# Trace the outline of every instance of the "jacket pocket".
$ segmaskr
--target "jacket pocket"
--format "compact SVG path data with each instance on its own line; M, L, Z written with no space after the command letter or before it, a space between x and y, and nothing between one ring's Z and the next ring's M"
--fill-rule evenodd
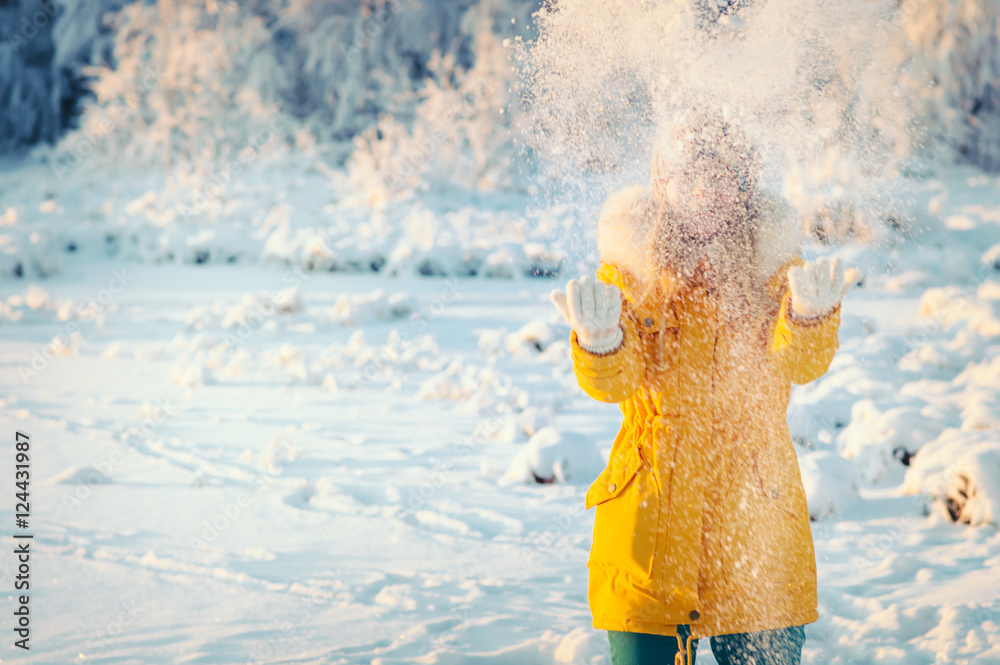
M655 479L649 467L643 463L634 445L610 460L608 466L589 488L586 498L586 508L596 506L594 532L588 566L609 565L619 567L642 579L650 579L656 543L659 500Z

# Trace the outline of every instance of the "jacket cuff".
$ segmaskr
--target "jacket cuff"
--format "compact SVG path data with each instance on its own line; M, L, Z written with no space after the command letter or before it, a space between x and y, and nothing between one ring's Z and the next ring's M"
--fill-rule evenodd
M584 375L593 379L603 379L615 377L621 373L629 359L630 354L626 353L630 333L624 333L622 343L616 348L606 354L596 354L580 346L576 331L571 331L570 338L572 359L577 370Z
M623 332L621 326L617 326L610 337L595 339L593 340L589 339L585 342L581 340L577 333L577 340L580 347L584 350L592 354L601 356L606 355L615 351L622 345L623 339Z
M805 327L810 327L822 325L841 309L841 302L838 302L833 308L822 314L810 317L804 317L795 313L792 304L792 298L790 293L786 297L785 308L787 320L797 325Z

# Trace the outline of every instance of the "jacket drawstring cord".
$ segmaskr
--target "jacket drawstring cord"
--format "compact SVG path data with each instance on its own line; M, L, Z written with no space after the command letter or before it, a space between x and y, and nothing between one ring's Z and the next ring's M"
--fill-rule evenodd
M687 647L685 650L683 639L679 633L676 636L678 643L678 651L675 657L674 665L685 665L685 660L686 660L687 665L693 665L693 656L691 643L693 639L693 635L689 635L687 638Z

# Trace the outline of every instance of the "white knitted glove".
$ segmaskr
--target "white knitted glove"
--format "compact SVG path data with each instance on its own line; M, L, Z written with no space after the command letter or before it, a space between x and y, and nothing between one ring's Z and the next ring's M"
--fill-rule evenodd
M791 292L791 309L796 318L805 319L820 318L830 313L839 303L853 281L848 279L845 270L837 257L828 262L824 257L814 262L808 262L803 265L790 267L788 271L788 279ZM852 277L857 274L853 269Z
M553 289L550 298L566 320L576 332L579 345L589 352L596 354L610 353L620 347L623 339L623 332L619 324L622 307L620 289L584 275L580 280L569 280L565 292Z

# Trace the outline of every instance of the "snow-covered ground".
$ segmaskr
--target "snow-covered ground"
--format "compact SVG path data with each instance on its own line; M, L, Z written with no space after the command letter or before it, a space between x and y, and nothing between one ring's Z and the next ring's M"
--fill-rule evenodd
M50 277L0 280L0 420L9 461L16 428L32 434L32 649L27 655L4 644L2 656L12 662L219 663L608 663L606 635L591 628L586 599L586 565L593 515L583 510L584 492L598 472L621 420L616 406L594 403L575 385L564 327L546 295L564 280L524 277L517 257L481 256L512 276L419 276L412 262L397 277L255 265L268 235L248 227L219 243L251 259L203 265L136 263L140 250L100 259L68 257ZM839 249L866 277L846 300L840 350L828 375L794 391L789 416L812 506L820 585L820 621L808 627L804 663L1000 663L1000 185L1000 179L967 170L918 187L919 236ZM481 206L482 227L458 219L455 247L473 246L476 229L492 225L499 238L523 225ZM13 605L14 556L9 546L0 557L2 585ZM80 246L105 237L97 221L80 220ZM156 227L155 199L132 205ZM26 207L1 232L29 230ZM979 526L955 525L947 515L947 496L965 520ZM43 214L77 214L61 200ZM13 496L0 511L13 532ZM704 647L698 662L715 662Z

